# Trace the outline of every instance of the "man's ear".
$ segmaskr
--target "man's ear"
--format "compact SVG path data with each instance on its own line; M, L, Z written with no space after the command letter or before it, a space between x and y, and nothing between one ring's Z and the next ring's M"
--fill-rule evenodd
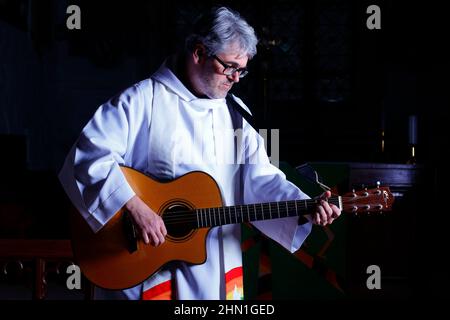
M194 62L197 63L201 63L206 56L206 51L204 46L200 44L199 44L195 46L193 53Z

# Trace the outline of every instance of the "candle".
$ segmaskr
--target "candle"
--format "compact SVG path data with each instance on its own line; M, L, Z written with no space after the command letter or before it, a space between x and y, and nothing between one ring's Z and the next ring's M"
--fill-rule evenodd
M410 115L409 118L409 144L412 145L416 145L417 143L417 116L415 115Z

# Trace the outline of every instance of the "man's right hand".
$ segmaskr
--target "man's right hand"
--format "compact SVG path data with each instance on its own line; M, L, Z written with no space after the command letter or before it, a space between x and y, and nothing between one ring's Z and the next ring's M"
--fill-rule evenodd
M159 246L160 244L164 243L167 231L162 218L146 205L139 197L135 195L135 196L128 201L125 205L125 207L130 213L134 221L134 223L137 228L139 234L143 240L146 245L150 243L155 246Z

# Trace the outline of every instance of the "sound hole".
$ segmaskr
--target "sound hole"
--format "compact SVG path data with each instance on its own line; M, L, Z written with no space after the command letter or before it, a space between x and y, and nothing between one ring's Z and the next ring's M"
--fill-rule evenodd
M196 219L193 213L192 209L183 204L172 204L165 210L162 216L168 233L167 237L168 237L172 240L184 240L192 235L197 225Z

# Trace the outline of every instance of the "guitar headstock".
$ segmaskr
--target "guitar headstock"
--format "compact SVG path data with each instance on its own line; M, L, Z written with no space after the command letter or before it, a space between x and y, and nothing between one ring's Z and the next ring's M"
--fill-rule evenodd
M378 187L371 189L366 189L359 191L355 191L344 194L342 198L343 211L356 214L365 213L379 213L388 211L392 210L392 205L394 201L394 197L389 188L390 187Z

